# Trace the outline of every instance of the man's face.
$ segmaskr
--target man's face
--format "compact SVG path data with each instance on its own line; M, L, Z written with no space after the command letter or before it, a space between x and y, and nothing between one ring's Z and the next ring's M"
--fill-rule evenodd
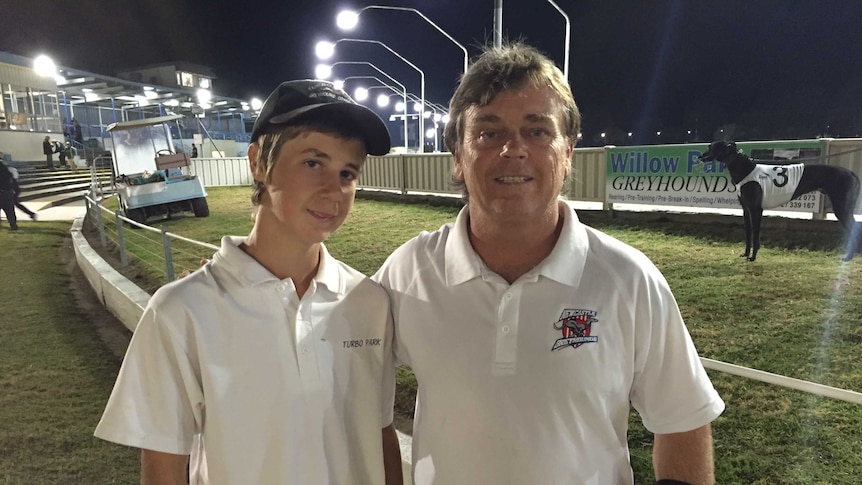
M503 91L484 107L472 106L463 113L464 137L455 155L455 177L465 181L469 195L471 217L484 216L498 222L523 220L556 210L556 200L569 169L573 146L566 137L563 122L563 106L558 97L550 88L542 86Z
M351 209L355 194L357 179L367 155L364 143L360 140L347 140L319 132L308 132L300 135L284 143L271 171L270 181L266 180L265 169L256 163L260 147L255 143L249 146L249 156L254 179L264 184L265 188L258 217L263 219L260 223L271 224L283 240L308 246L322 242L342 224Z

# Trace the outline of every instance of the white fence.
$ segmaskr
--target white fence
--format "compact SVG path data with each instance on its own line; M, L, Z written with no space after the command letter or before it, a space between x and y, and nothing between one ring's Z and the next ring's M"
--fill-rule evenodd
M391 190L405 193L457 194L450 183L453 160L450 153L436 154L396 154L381 156L370 156L364 167L359 183L359 188ZM563 186L563 196L572 201L607 203L606 195L606 184L608 176L607 151L616 147L575 148L572 159L572 174ZM227 186L250 185L252 180L247 159L241 158L202 158L192 159L192 172L203 178L205 186ZM850 169L862 178L862 138L834 139L763 142L749 142L753 145L785 145L797 142L803 144L815 144L822 149L817 163L840 166ZM692 150L702 150L706 145L701 143L686 145L668 145L663 147L686 147ZM625 147L634 150L642 149L653 149L657 147ZM638 203L646 206L650 203ZM820 216L825 215L811 212Z

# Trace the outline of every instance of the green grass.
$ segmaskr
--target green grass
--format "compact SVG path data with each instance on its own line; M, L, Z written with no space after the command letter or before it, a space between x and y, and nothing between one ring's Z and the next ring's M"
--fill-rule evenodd
M662 270L673 289L701 356L843 388L862 390L862 362L858 356L862 339L862 259L840 264L840 244L830 235L768 229L757 263L750 263L737 256L742 250L742 223L709 225L651 222L655 217L646 214L640 222L619 223L603 215L584 212L580 218L647 253ZM29 280L25 291L6 287L0 295L0 309L16 318L0 320L0 360L4 391L0 411L3 423L27 423L14 437L15 426L3 426L0 453L0 479L27 467L27 483L108 483L125 467L136 470L136 458L123 448L102 443L90 437L120 362L104 350L64 290L69 278L51 276L59 269L56 255L68 225L24 222L18 235L0 231L5 267L13 267L15 279ZM856 484L862 474L862 407L715 372L709 372L729 408L714 424L717 482L723 484ZM455 218L458 209L358 200L346 224L326 243L332 254L368 274L373 273L393 249L422 230L433 230ZM248 188L208 188L211 218L180 217L164 223L171 232L217 245L222 234L246 234L252 225ZM629 441L638 483L651 483L650 437L633 414ZM401 414L411 413L415 381L410 371L400 370L397 406ZM159 285L160 250L144 249L139 272ZM184 267L193 268L212 251L177 244ZM74 376L58 375L56 361L75 364L84 370ZM74 466L91 472L66 481L60 473ZM55 450L72 445L86 456L68 458ZM87 395L74 402L65 401L68 391ZM45 400L31 389L35 385L51 398ZM46 373L41 384L28 373ZM138 239L147 231L126 231ZM19 484L18 474L5 482ZM31 443L20 435L36 436Z
M92 435L108 396L121 362L105 347L87 315L79 307L71 289L71 280L60 258L60 248L69 232L69 222L19 222L21 229L16 233L9 232L6 223L0 230L0 266L3 270L0 294L0 439L0 484L128 484L137 482L138 455L136 451L96 439Z

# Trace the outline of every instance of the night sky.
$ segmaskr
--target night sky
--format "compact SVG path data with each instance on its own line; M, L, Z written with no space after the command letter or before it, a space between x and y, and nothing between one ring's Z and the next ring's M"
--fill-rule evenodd
M813 137L819 135L862 136L862 2L855 0L713 0L589 1L555 0L571 19L570 83L584 118L584 145L600 145L599 132L606 132L610 141L622 143L630 130L636 143L679 142L697 135L699 140L711 140L718 128L726 128L736 140ZM218 77L214 84L216 93L241 98L264 97L282 80L314 77L314 43L348 37L381 41L426 72L426 98L447 105L463 64L463 52L413 12L365 10L355 31L342 33L335 25L335 14L343 8L374 4L410 7L421 11L466 47L473 58L480 46L493 41L493 0L354 1L312 0L250 1L83 0L75 3L44 0L10 1L1 8L0 50L31 57L44 52L61 65L112 75L128 67L183 60L212 67ZM545 0L503 0L503 26L505 39L522 39L548 54L560 67L564 64L564 18ZM380 46L341 42L334 60L372 62L418 94L419 74ZM335 76L378 75L367 67L338 66Z

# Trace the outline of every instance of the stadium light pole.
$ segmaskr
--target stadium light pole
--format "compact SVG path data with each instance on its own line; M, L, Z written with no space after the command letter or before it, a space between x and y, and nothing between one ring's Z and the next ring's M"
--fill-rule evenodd
M406 106L407 100L407 92L406 87L390 75L372 63L367 61L338 61L329 65L331 68L340 65L366 65L372 68L398 86L403 90L403 101ZM408 139L408 126L406 117L405 117L403 126L404 134L404 143L405 149L409 146ZM378 79L381 84L386 84L381 81Z
M565 38L564 61L564 74L568 82L569 55L570 47L570 21L568 15L552 0L547 0L564 18L566 23ZM502 6L503 0L495 0L494 5L494 25L493 29L495 40L495 47L502 47Z
M341 81L346 81L356 79L372 79L378 82L382 86L374 86L367 88L369 90L377 88L387 88L395 94L401 96L406 107L408 94L404 85L402 85L396 81L394 82L402 89L399 92L395 87L388 84L375 76L348 76ZM405 148L409 148L408 137L408 122L406 116L403 121L404 133L404 144Z
M422 101L424 107L425 89L425 76L424 72L414 64L405 58L387 45L380 41L363 39L342 38L334 42L321 41L316 45L315 50L318 57L322 59L327 59L333 55L335 47L338 43L345 42L351 42L371 44L377 44L384 48L420 73L420 94ZM424 152L424 140L421 135L424 131L424 119L420 116L419 121L420 142L419 153Z
M570 42L570 21L568 15L552 0L547 0L549 4L550 4L564 17L566 25L565 34L564 64L564 75L568 83L569 64Z
M452 42L463 52L463 73L467 73L469 58L467 50L463 45L456 40L448 33L417 9L397 6L390 6L370 5L355 11L349 10L345 10L339 13L336 18L336 23L338 27L344 30L352 30L358 23L359 17L364 11L373 9L403 11L412 12L418 15Z

